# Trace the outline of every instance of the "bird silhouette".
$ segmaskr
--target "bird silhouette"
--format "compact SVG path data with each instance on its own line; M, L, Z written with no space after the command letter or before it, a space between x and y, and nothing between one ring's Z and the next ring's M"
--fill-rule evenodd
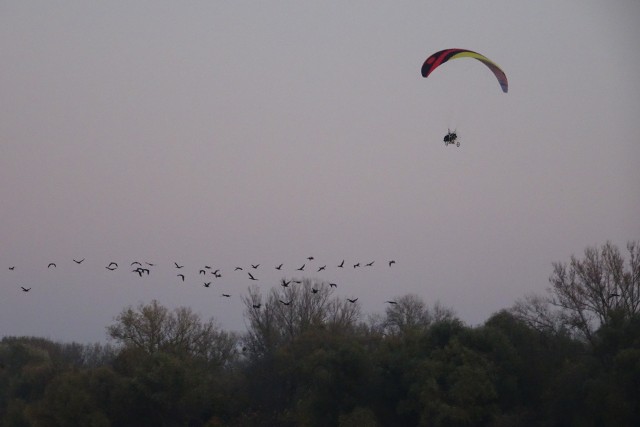
M154 263L146 262L144 263L147 264L149 266L155 266L155 264Z
M609 294L609 295L607 299L610 299L614 297L618 297L621 296L617 293L613 293Z
M303 264L299 269L298 267L297 271L303 271L305 267L306 264Z
M302 281L298 280L293 280L292 279L293 283L298 284L302 284Z
M311 261L315 259L313 258L315 257L311 256L306 258L308 259L306 260Z
M217 277L221 277L220 269L217 269L213 271L212 274Z
M284 300L279 300L279 302L286 306L289 306L292 302L292 300L291 300L287 302L283 301Z
M232 296L229 294L224 294L224 293L220 296L224 297L229 298Z
M317 271L318 272L322 271L326 269L326 265L319 267Z
M142 264L141 263L137 261L133 261L130 265L130 266L139 265L137 266L142 266Z
M210 269L213 267L206 265L203 267L206 269Z
M397 262L394 260L390 260L388 263L389 267L390 267Z
M258 268L260 264L256 264L256 265L251 264L251 266L253 269L257 269Z
M358 267L360 267L360 263L357 263L353 265L353 267L354 269Z
M73 259L73 260L76 264L80 264L86 259L84 258L80 260Z
M277 270L281 270L281 269L283 266L283 264L280 264L274 268Z
M203 275L207 273L206 272L204 269L200 269L202 270L199 270L199 274Z
M311 288L311 292L314 294L317 294L319 291L319 289L313 288Z
M10 268L8 269L13 271L15 268L15 266L11 266L12 267L8 267Z
M179 269L183 268L184 266L185 265L180 265L176 262L174 262L176 268Z
M204 282L204 285L203 286L208 288L211 284L211 282Z
M370 267L373 266L373 265L375 261L371 261L370 263L365 264L366 267Z
M286 287L284 288L288 287L291 282L292 281L285 281L285 279L282 279L281 282L281 286Z
M144 272L148 274L149 270L147 269L141 268L143 267L139 267L131 271L135 273L137 273L141 278Z
M351 303L355 303L358 299L359 298L351 299L347 298L347 302L348 301Z
M259 279L256 279L249 271L248 273L250 280L258 281L257 280Z
M57 267L55 263L51 262L53 263L49 263L47 268L48 268L55 267L53 268Z
M342 262L336 267L343 268L344 266L345 261L343 258Z
M392 300L388 300L390 301L386 301L386 303L395 305L396 303L397 305L397 302Z
M254 304L251 306L255 309L260 309L262 305L263 304L257 303L259 304Z
M243 268L241 267L235 267L234 271L243 270Z
M105 268L111 271L115 270L116 269L118 268L115 266L108 265L110 266L106 266Z
M337 289L337 284L335 283L329 283L330 288L331 287L336 287Z
M132 271L133 272L138 273L141 278L143 273L149 275L151 270L147 269L140 267L139 267Z
M21 286L22 291L24 292L28 292L32 289L30 288L26 288Z
M181 278L184 283L185 278L184 274L178 274L177 277L181 277Z

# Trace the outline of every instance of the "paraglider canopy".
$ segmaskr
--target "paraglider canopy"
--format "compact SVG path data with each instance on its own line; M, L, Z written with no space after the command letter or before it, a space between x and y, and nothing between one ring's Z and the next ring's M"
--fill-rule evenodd
M435 53L427 58L423 64L421 70L422 76L426 78L437 68L442 64L452 59L463 58L465 57L474 58L485 64L493 73L496 77L504 93L508 93L508 83L506 75L500 67L492 61L483 55L466 49L446 49Z

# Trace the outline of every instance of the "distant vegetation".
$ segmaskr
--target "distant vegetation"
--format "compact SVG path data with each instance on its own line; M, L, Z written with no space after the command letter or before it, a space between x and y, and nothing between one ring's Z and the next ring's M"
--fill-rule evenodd
M470 327L459 320L451 309L436 304L429 306L417 295L405 295L390 302L383 313L364 319L357 301L334 297L332 287L308 280L287 287L277 286L264 296L254 287L243 297L247 330L243 336L228 332L185 307L170 310L155 302L124 309L107 328L112 345L63 344L39 338L6 337L0 341L0 426L358 426L640 426L640 258L638 242L627 244L627 257L609 242L599 248L587 248L582 258L572 257L568 264L554 263L547 295L529 295L514 305L491 316L482 326Z

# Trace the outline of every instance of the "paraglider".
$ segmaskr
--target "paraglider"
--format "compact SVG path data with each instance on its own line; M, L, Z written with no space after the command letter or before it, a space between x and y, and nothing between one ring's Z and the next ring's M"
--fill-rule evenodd
M446 49L435 53L428 57L423 64L421 70L422 76L426 78L437 68L442 64L450 60L455 59L468 57L469 58L474 58L485 64L493 73L497 79L501 88L504 93L508 93L508 81L505 73L498 65L485 56L473 51L462 49Z
M465 58L473 58L478 60L487 66L493 73L497 79L501 88L504 93L508 93L508 81L505 73L498 65L485 56L476 52L464 49L447 49L439 51L433 54L426 59L421 68L421 75L425 78L429 76L432 72L442 64L452 59ZM449 128L443 139L445 145L454 144L459 148L460 142L456 130L452 132Z
M444 136L443 140L446 146L450 144L454 144L458 147L460 146L460 142L458 138L456 130L455 129L452 133L449 129L446 136Z

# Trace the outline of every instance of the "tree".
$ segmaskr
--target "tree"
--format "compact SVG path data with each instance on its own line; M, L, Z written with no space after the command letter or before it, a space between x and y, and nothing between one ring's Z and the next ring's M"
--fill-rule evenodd
M639 242L629 242L627 246L629 257L627 262L616 246L608 242L600 248L588 247L585 251L582 260L572 256L569 263L553 263L553 272L549 279L551 286L546 297L533 296L524 301L519 301L513 308L512 312L538 330L556 330L563 328L584 338L592 345L596 344L595 331L602 326L608 325L615 318L621 316L627 320L640 312L640 263Z
M125 308L115 319L115 323L107 327L108 335L126 348L134 348L150 355L159 352L165 352L180 356L189 356L198 358L222 367L235 357L236 338L234 334L223 331L218 327L213 319L204 321L188 307L179 307L171 311L161 305L154 299L150 304L146 305L141 304L135 309L131 307Z
M271 353L280 345L290 342L296 337L311 328L319 327L337 330L347 330L354 327L360 316L360 306L341 299L333 297L333 289L324 283L317 283L306 278L301 284L291 285L277 289L272 288L264 302L258 287L250 287L247 296L242 297L245 305L245 315L249 322L247 333L244 340L250 355L259 357Z
M393 335L398 334L404 334L413 331L424 331L430 324L444 320L449 320L454 318L454 314L452 310L444 307L438 302L434 304L433 308L429 308L419 296L413 294L409 294L395 299L396 304L389 305L386 309L384 318L381 326L384 333Z
M111 395L115 389L114 385L117 381L117 376L108 368L102 367L96 369L84 371L76 370L67 370L60 373L48 383L43 399L36 403L30 413L30 418L34 425L65 426L110 426L111 424L108 418L108 411L111 404Z
M637 393L630 388L639 379L640 343L640 265L639 242L628 242L627 247L628 255L626 259L616 246L609 242L599 248L589 247L585 249L583 258L571 257L569 263L554 263L552 274L549 279L551 285L546 296L530 296L516 303L511 312L532 327L542 332L546 340L564 345L547 353L566 356L560 370L539 376L555 380L546 380L545 418L557 424L604 425L637 425L640 409ZM576 342L567 338L572 336L579 338L582 346L587 346L581 351L570 351Z
M244 370L248 400L246 413L260 414L260 425L315 425L306 415L322 413L324 417L330 417L335 425L341 408L334 406L331 411L320 411L328 395L335 396L330 391L337 382L325 378L318 380L318 372L313 367L327 363L331 369L335 360L343 356L351 361L359 355L357 345L354 351L349 340L360 315L359 305L333 296L333 289L327 284L304 279L301 284L289 284L272 290L264 298L257 287L250 287L247 296L243 297L248 325L243 341L247 363ZM360 378L357 370L351 370L350 374ZM331 377L333 370L328 368L327 376ZM351 390L346 384L342 389ZM312 389L318 392L309 394Z

